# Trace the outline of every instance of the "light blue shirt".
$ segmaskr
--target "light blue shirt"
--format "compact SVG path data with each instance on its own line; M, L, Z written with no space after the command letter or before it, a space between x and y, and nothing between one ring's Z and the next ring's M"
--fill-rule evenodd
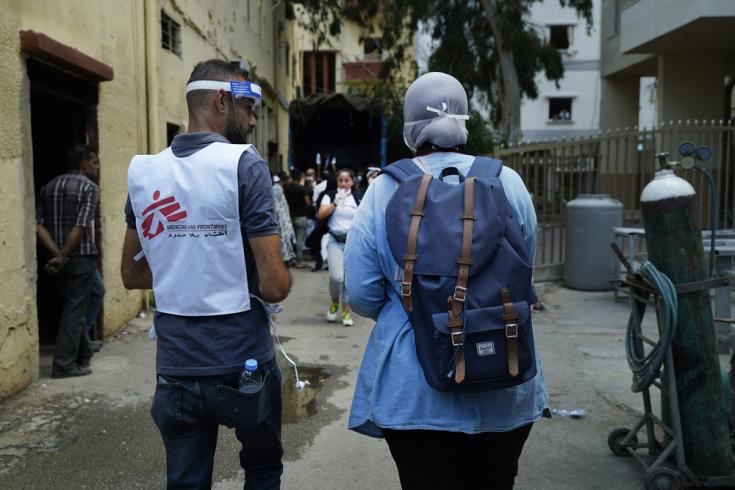
M386 236L385 209L398 184L391 177L382 175L372 183L365 194L349 232L345 255L345 278L352 308L359 314L377 320L368 342L358 376L349 419L349 428L369 436L382 437L382 429L417 429L475 433L508 431L537 420L548 410L548 396L537 350L537 375L526 383L506 389L475 393L452 393L435 390L427 384L416 355L413 331L400 299L397 277L398 267L390 252ZM506 195L522 227L526 246L534 257L536 242L536 216L530 196L520 176L510 168L504 167L500 176ZM453 166L466 175L475 157L457 153L434 153L413 160L426 171L438 177L444 167Z

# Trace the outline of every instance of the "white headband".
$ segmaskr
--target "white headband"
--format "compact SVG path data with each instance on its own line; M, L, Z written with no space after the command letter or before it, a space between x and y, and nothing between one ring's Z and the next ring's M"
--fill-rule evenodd
M230 82L204 80L200 80L189 83L186 88L186 93L196 90L220 90L231 91Z
M203 80L199 80L187 84L186 93L196 90L223 90L231 93L236 97L244 97L252 99L257 106L260 102L262 95L261 87L257 84L253 82L230 81L230 82L223 81Z
M440 117L452 119L463 120L470 120L470 115L454 114L450 114L446 112L447 108L447 103L442 101L442 107L443 108L439 109L429 106L426 107L426 111L436 113ZM435 119L436 118L428 118L430 119L425 119L409 122L404 123L404 126L411 126Z

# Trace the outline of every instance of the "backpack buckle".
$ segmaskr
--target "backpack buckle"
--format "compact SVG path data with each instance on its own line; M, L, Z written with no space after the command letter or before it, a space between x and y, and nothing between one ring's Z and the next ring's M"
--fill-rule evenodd
M401 282L401 287L402 293L401 293L403 297L410 297L412 294L412 283L408 282Z
M505 328L506 332L506 337L509 338L517 338L518 336L518 323L508 323L510 324L506 324Z
M451 300L463 303L465 302L466 296L467 288L460 286L456 286L454 292L454 294Z
M462 347L464 342L463 341L463 331L458 331L460 332L452 332L451 335L452 345L455 347Z

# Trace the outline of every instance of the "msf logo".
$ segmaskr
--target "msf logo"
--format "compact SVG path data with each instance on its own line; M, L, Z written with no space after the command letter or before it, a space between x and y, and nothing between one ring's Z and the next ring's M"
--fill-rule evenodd
M147 207L143 212L144 220L142 224L143 236L149 240L154 238L165 230L164 221L169 222L176 222L184 219L188 216L186 210L182 210L180 204L176 202L175 196L171 196L160 200L160 191L156 190L153 196L154 203Z

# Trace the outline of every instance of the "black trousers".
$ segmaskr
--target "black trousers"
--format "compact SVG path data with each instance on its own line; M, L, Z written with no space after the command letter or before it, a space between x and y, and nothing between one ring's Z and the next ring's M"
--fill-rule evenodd
M531 429L532 423L511 431L492 433L470 434L442 431L420 430L382 430L398 469L402 490L455 490L464 489L503 490L512 489L518 470L518 460Z
M91 294L92 287L97 266L96 256L73 256L61 272L63 281L64 295L64 304L58 328L54 353L53 364L53 370L63 371L74 368L79 363L88 362L92 355L92 351L86 331L85 319L87 307Z

